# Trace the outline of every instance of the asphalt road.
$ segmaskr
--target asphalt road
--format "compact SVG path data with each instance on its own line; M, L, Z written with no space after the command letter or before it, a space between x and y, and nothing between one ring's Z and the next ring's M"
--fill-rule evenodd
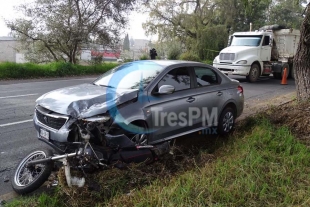
M0 81L0 195L2 195L12 191L11 184L11 174L19 161L28 153L32 150L43 145L36 137L36 132L33 126L32 119L35 101L41 95L52 90L60 88L88 82L91 82L95 78L84 78L82 79L68 79L48 80L14 81ZM238 76L230 76L241 82L244 88L245 93L246 103L255 103L255 101L267 100L273 97L295 91L295 86L294 81L290 80L288 81L288 85L281 85L279 80L276 80L271 77L267 77L261 78L257 83L249 83L245 82L245 78Z

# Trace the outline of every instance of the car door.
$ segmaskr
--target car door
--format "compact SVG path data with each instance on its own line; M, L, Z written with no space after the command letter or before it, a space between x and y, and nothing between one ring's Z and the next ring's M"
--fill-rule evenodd
M200 116L196 115L194 118L195 128L206 128L212 125L212 126L216 125L222 109L222 104L225 102L224 97L225 88L221 84L221 77L211 68L198 66L192 68L195 77L194 81L195 91L195 95L192 96L195 100L193 107L195 107Z
M190 74L190 69L186 67L179 67L169 70L163 77L156 85L155 87L149 95L150 104L148 108L152 115L152 126L150 127L152 131L152 142L156 142L154 141L165 138L171 138L186 131L190 128L191 123L188 122L188 111L189 107L195 103L195 99L191 96L194 92L193 82L193 78ZM162 85L169 85L174 86L175 90L172 94L158 95L155 94Z

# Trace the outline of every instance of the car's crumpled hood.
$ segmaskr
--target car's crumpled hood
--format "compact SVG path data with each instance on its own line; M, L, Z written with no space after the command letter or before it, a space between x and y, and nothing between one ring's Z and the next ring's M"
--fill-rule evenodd
M80 85L63 88L52 91L43 95L37 99L36 103L41 106L55 112L66 115L69 115L75 118L85 118L93 116L104 113L110 108L126 102L132 100L138 96L138 89L116 89L99 86L91 84L82 84Z

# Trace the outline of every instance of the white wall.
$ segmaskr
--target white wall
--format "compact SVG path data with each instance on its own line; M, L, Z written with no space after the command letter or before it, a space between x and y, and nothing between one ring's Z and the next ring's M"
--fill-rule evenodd
M85 61L90 60L91 60L91 51L89 50L84 50L82 51L81 52L81 60L87 60Z
M16 63L26 63L27 62L25 58L25 55L21 53L16 53Z

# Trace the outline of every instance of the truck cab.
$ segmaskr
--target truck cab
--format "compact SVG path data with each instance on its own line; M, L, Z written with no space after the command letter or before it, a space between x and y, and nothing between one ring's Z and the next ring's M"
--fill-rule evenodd
M253 32L238 32L233 34L229 39L228 47L224 48L217 57L213 60L213 66L228 75L230 74L237 75L246 76L249 82L254 82L262 75L270 75L272 72L272 65L263 64L271 61L272 59L273 32L261 31L257 31Z

